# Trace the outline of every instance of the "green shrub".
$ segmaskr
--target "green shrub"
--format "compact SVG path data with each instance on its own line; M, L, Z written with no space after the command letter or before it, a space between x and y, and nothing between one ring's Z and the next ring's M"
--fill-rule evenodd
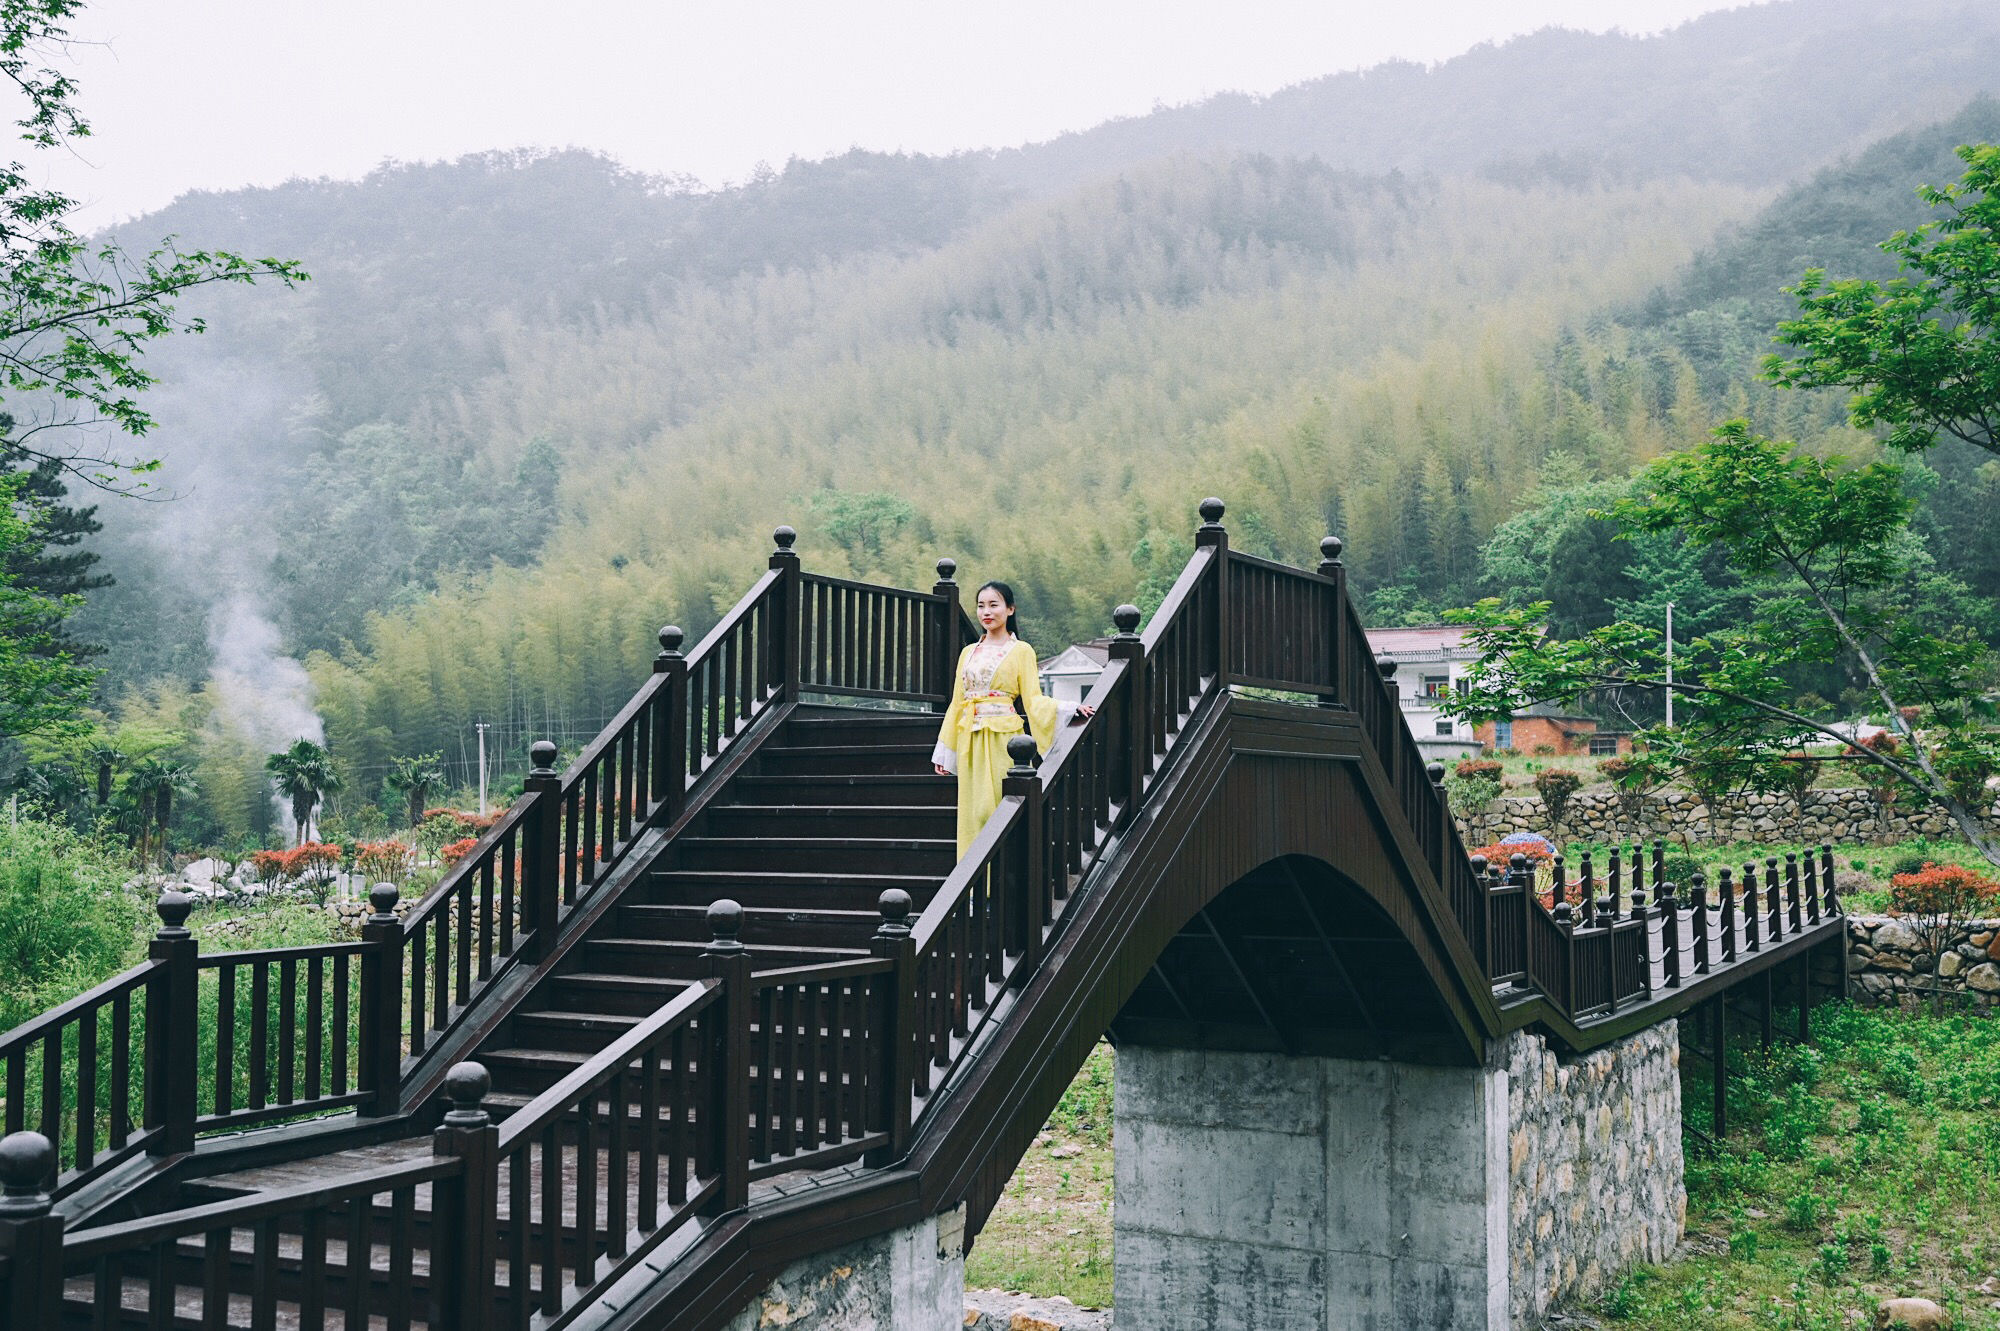
M26 819L17 825L0 825L0 1031L11 1028L138 962L150 913L139 896L123 889L127 873L108 849L60 825Z

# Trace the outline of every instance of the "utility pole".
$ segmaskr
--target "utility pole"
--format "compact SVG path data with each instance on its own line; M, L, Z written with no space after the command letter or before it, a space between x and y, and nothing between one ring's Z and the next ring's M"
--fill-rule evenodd
M1671 729L1674 723L1673 656L1673 613L1674 603L1666 602L1665 680L1666 684L1666 726Z
M478 814L483 817L487 812L487 777L486 734L488 723L481 722L474 725L478 735Z

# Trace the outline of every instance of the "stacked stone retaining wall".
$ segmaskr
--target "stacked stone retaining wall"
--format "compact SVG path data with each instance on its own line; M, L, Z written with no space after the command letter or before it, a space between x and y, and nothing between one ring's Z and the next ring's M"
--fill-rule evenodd
M1808 791L1802 807L1789 796L1755 793L1724 800L1713 814L1689 792L1673 790L1635 797L1604 791L1582 792L1570 798L1562 831L1564 838L1602 842L1683 838L1694 844L1724 844L1733 842L1884 843L1915 837L1955 838L1958 828L1938 809L1882 808L1869 789L1856 787ZM1500 797L1458 824L1468 845L1485 845L1517 832L1550 833L1544 801L1534 795Z
M1896 916L1854 916L1849 918L1849 993L1855 1000L1872 1004L1896 1003L1944 993L1983 1008L2000 1007L2000 920L1971 921L1954 926L1943 940L1930 937L1919 921Z

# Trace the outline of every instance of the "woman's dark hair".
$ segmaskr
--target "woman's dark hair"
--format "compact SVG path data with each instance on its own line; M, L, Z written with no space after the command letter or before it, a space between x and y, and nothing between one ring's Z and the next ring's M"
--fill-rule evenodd
M975 603L979 594L990 589L998 593L1009 610L1006 626L1008 632L1012 635L1018 636L1018 615L1013 609L1016 603L1016 598L1011 588L1007 583L996 580L989 580L978 587L975 592Z

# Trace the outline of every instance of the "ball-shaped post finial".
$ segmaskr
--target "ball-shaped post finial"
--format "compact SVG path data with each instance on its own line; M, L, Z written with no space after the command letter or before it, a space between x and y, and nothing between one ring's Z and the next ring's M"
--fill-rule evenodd
M464 1061L453 1065L447 1072L443 1088L451 1106L444 1119L445 1124L453 1126L484 1126L489 1118L481 1106L492 1085L490 1073L484 1065L475 1061Z
M1135 636L1142 617L1141 612L1136 605L1126 603L1118 605L1112 612L1113 623L1121 637L1130 637Z
M788 525L778 525L773 532L773 539L776 548L774 553L781 555L791 553L797 537L795 529Z
M912 897L905 891L898 888L888 888L881 893L877 901L882 923L878 926L877 935L885 937L900 937L910 933L909 917L913 907Z
M662 651L663 656L680 656L685 636L684 631L679 625L669 624L660 628L657 635Z
M531 777L555 777L554 764L558 754L557 746L551 741L545 739L537 741L530 746Z
M1226 511L1224 501L1218 497L1211 496L1202 500L1198 506L1198 511L1202 521L1202 530L1215 530L1220 528L1222 519Z
M958 567L957 562L953 559L948 557L944 557L937 560L935 565L938 583L953 583Z
M1473 855L1470 861L1472 870L1475 876L1482 879L1486 876L1488 868L1488 858L1483 855Z
M157 936L164 938L186 938L189 932L185 925L193 906L193 898L170 884L161 893L155 904L155 911L162 924Z
M744 915L742 906L733 899L721 898L711 903L706 912L706 919L711 931L711 942L707 950L711 952L735 952L744 949L739 937Z
M1034 776L1039 759L1039 751L1035 740L1027 734L1016 734L1007 741L1007 751L1013 763L1008 775L1014 777Z
M372 913L370 922L378 924L394 924L398 921L395 912L400 899L400 890L394 883L380 882L371 887L368 894Z
M39 1132L19 1131L0 1138L0 1196L0 1217L23 1218L49 1214L52 1203L43 1186L55 1175L56 1153L51 1141Z
M1319 542L1323 565L1338 565L1341 561L1344 545L1341 538L1330 533Z
M1396 675L1399 663L1386 656L1376 658L1376 666L1380 675L1385 681Z
M1426 766L1426 772L1433 786L1441 786L1445 778L1446 770L1443 763L1433 761Z

